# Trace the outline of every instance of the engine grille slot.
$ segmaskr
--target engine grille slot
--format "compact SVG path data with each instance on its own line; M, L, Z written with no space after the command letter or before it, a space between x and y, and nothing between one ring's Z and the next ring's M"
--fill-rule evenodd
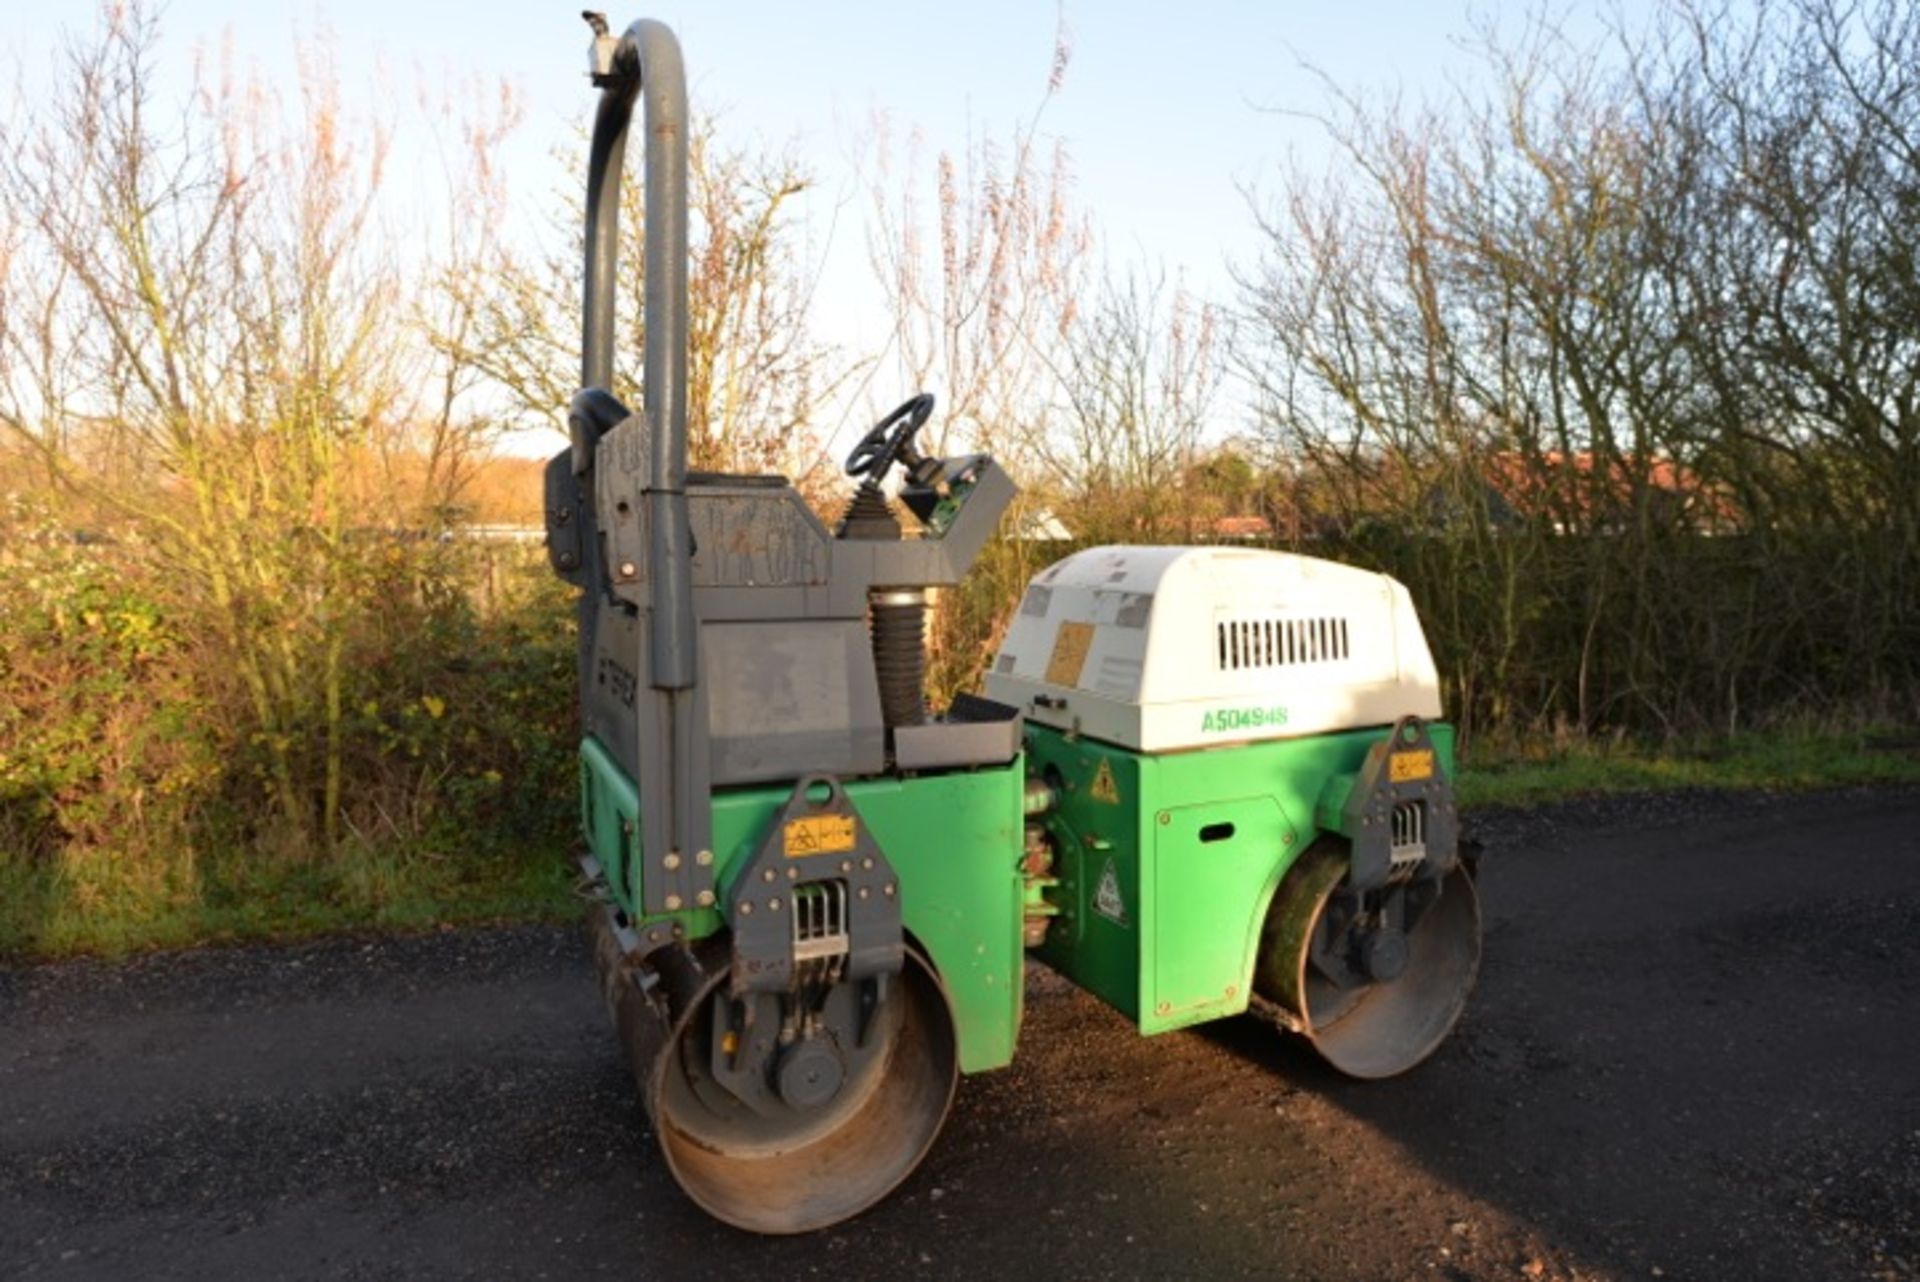
M1416 799L1395 804L1390 817L1390 864L1396 870L1420 862L1426 855L1426 829L1425 800Z
M846 881L836 879L795 886L791 899L792 955L795 963L844 956L849 950L849 941Z
M1222 620L1216 623L1217 659L1220 670L1232 671L1345 661L1351 654L1350 632L1347 618L1334 616L1317 618L1249 618Z

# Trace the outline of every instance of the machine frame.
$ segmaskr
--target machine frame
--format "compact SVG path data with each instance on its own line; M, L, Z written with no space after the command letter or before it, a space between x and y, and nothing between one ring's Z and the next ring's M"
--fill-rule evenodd
M927 594L964 576L1017 491L990 456L926 457L914 444L935 403L922 392L879 421L847 460L861 486L831 531L784 478L696 472L687 460L687 102L680 46L665 25L641 20L617 37L590 13L598 104L588 159L581 389L569 408L570 444L545 471L549 562L579 592L580 805L594 953L604 993L667 1164L688 1194L717 1218L763 1233L805 1232L860 1213L908 1176L939 1134L959 1076L1009 1064L1022 1025L1024 947L1153 1035L1251 1010L1307 1037L1334 1066L1358 1077L1392 1076L1424 1060L1454 1026L1480 963L1474 846L1460 840L1453 793L1454 731L1438 719L1438 681L1404 586L1314 559L1222 550L1092 549L1051 568L1030 585L986 689L931 712L923 694ZM622 405L612 387L620 182L635 103L645 110L645 362L640 411ZM1343 591L1375 613L1371 632L1327 611ZM1316 665L1338 662L1357 676L1342 690ZM1305 616L1288 614L1287 590L1311 599Z

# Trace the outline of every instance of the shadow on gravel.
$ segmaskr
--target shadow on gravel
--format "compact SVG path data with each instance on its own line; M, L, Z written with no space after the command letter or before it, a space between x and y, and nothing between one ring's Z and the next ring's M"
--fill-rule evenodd
M1537 1229L1548 1251L1543 1271L1700 1278L1920 1276L1920 1073L1920 848L1920 805L1910 793L1795 799L1709 799L1634 832L1567 829L1584 811L1563 807L1557 835L1529 819L1536 842L1492 863L1483 885L1490 925L1480 986L1453 1038L1426 1064L1391 1082L1350 1082L1251 1020L1207 1029L1209 1042L1330 1104L1368 1133L1389 1140L1438 1180Z
M1183 1194L1159 1177L1143 1184L1141 1169L1116 1161L1112 1147L1045 1128L1023 1130L1008 1115L1010 1103L996 1093L964 1089L955 1117L926 1163L891 1197L853 1221L797 1238L759 1238L722 1226L695 1209L675 1188L647 1144L638 1203L646 1209L625 1228L617 1218L606 1222L609 1244L633 1257L673 1261L673 1277L731 1282L741 1276L836 1276L848 1279L1082 1279L1274 1276L1272 1259L1262 1259L1257 1244L1214 1231L1204 1218L1188 1215Z

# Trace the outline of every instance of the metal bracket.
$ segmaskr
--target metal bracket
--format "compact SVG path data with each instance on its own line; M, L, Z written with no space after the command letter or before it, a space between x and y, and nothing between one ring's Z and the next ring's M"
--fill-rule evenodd
M642 913L649 916L711 908L716 905L713 851L703 848L689 853L670 847L655 855L644 838L634 842L634 858L643 862L639 872L639 906Z
M829 775L813 775L800 780L753 855L728 883L723 903L733 938L731 993L790 991L811 981L856 980L897 973L905 962L899 880L839 782Z
M1396 722L1389 736L1375 742L1339 805L1337 829L1349 838L1351 850L1350 886L1359 892L1376 888L1409 874L1438 878L1452 869L1458 858L1458 814L1453 792L1424 721L1409 715Z
M1308 1034L1309 1030L1304 1020L1284 1005L1256 993L1249 993L1247 1009L1255 1018L1283 1032L1302 1035Z
M589 76L595 87L602 87L618 77L616 63L620 40L610 33L604 12L583 11L582 16L594 33L589 52Z
M575 858L582 871L582 895L594 905L592 910L604 916L604 927L620 956L636 964L644 961L659 950L681 942L684 938L684 929L678 922L656 920L637 927L631 923L612 895L604 869L591 853L581 853ZM649 988L643 971L636 968L632 974L644 993Z

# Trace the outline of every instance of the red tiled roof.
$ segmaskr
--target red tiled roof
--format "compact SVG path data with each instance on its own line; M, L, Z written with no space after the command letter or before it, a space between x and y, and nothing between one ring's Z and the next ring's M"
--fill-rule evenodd
M1569 455L1551 450L1533 458L1511 452L1490 455L1482 464L1481 475L1516 512L1535 513L1554 500L1583 514L1591 511L1595 495L1589 480L1602 465L1589 450ZM1616 500L1629 498L1637 478L1649 488L1683 499L1709 519L1730 520L1734 514L1731 504L1687 467L1669 458L1637 459L1623 455L1610 460L1610 488ZM1582 483L1568 484L1569 472Z

